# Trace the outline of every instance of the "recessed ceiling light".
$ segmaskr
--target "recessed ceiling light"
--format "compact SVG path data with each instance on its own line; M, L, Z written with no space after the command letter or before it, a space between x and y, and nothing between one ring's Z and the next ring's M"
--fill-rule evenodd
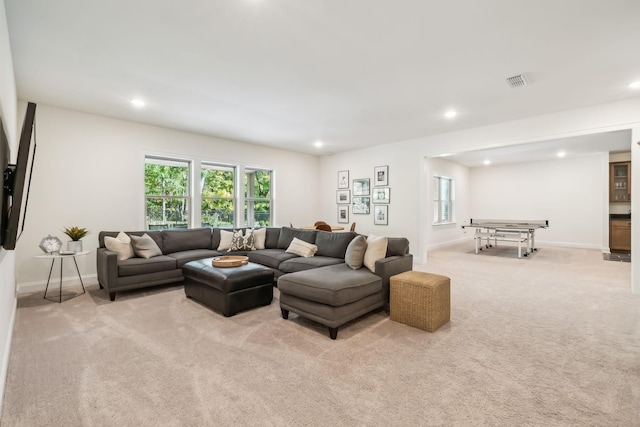
M142 99L136 98L131 100L132 105L139 108L143 107L146 105L144 101Z
M314 143L315 147L320 148L324 145L323 144L322 141L319 140Z
M629 84L628 87L632 89L640 89L640 81L636 81Z
M484 160L483 164L485 165L489 165L491 163L490 160Z
M557 153L557 157L562 158L566 156L566 153L563 151L561 151Z
M446 118L451 119L457 116L457 112L453 110L448 110L444 115Z

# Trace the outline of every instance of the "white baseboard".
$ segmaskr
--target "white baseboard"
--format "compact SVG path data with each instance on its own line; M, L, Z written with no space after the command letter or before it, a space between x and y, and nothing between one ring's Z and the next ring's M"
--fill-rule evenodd
M427 251L436 249L453 245L467 241L469 241L473 242L473 238L469 239L469 237L463 237L458 239L439 243L431 245L427 247Z
M18 284L17 293L19 294L32 292L45 291L47 283L47 280L42 280L44 281L30 282ZM62 287L64 288L68 286L77 285L81 284L80 280L77 275L75 276L63 277L62 282ZM82 280L85 286L95 284L97 283L97 274L82 276ZM59 275L57 278L52 276L49 285L49 289L59 289L60 285L60 280Z
M0 375L0 418L1 418L3 406L7 375L8 373L8 366L10 358L12 338L13 334L16 314L17 306L17 298L14 298L12 313L10 318L10 322L7 336L7 340L4 347L6 350L2 360L2 365Z

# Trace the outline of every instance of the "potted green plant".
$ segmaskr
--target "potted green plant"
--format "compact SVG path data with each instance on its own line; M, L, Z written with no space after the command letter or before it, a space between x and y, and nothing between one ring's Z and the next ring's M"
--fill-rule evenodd
M80 240L88 234L90 234L86 228L82 228L75 226L71 227L67 227L62 231L71 238L71 242L67 242L67 250L75 252L82 252L83 248L82 241Z

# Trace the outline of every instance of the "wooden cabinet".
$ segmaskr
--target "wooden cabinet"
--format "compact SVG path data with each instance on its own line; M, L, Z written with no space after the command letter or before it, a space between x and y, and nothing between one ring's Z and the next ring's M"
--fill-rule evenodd
M610 222L610 251L620 251L631 252L631 221L629 220L612 219Z
M631 162L615 162L610 164L610 202L630 202L631 198L631 190L630 186L631 182Z

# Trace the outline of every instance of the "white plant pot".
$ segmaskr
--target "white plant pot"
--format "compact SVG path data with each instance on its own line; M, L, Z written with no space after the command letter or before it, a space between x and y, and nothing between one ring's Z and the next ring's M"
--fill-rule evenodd
M78 241L71 241L67 242L67 249L68 251L72 251L78 253L78 252L82 252L83 248L82 241L80 240Z

